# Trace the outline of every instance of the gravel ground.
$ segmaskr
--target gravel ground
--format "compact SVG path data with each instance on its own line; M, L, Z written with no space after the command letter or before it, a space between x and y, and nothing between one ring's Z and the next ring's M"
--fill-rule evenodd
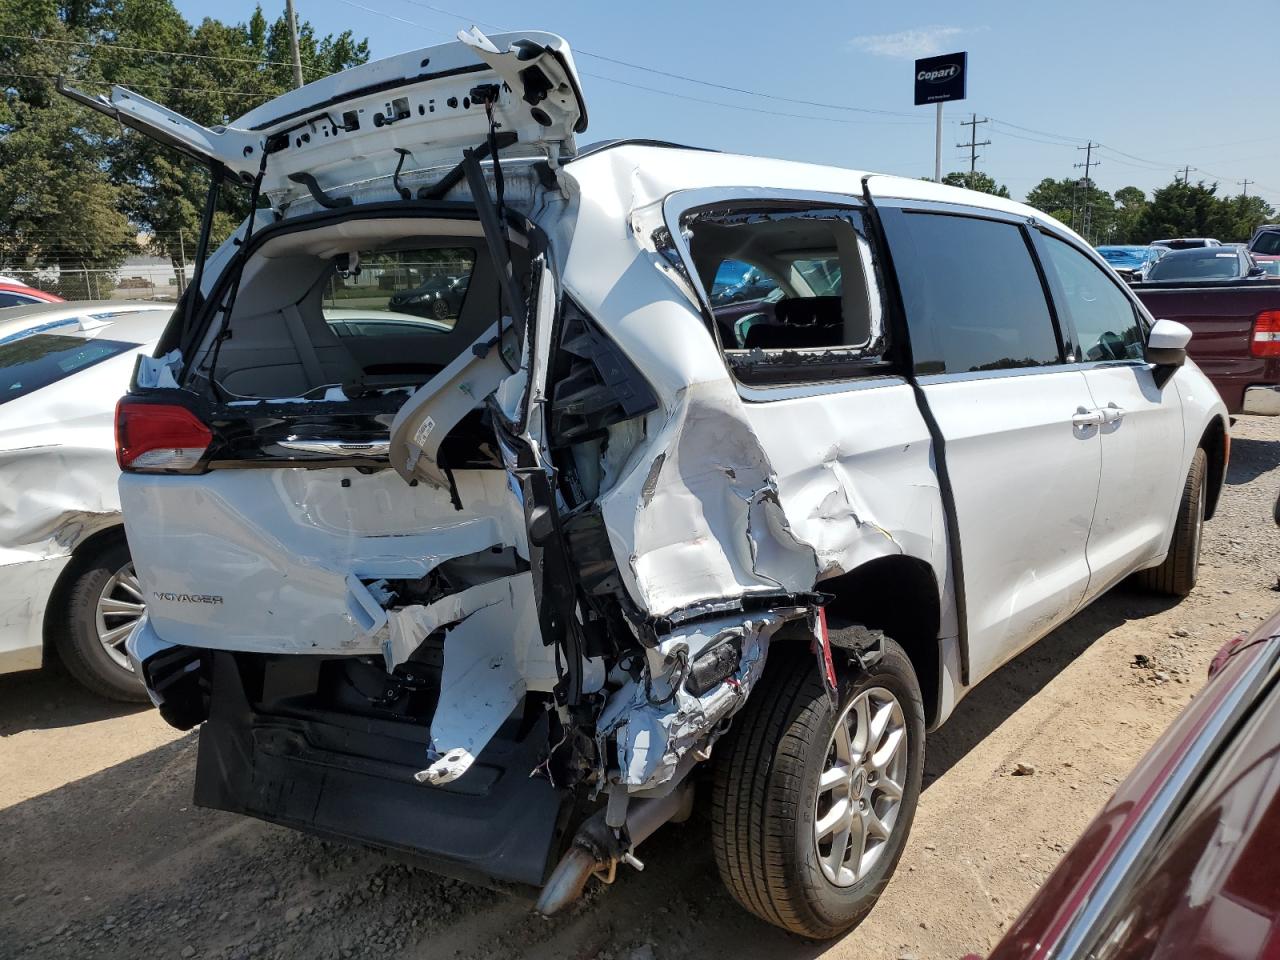
M1208 660L1225 639L1257 623L1279 603L1280 538L1269 517L1280 482L1280 419L1242 418L1236 426L1230 475L1217 518L1206 528L1201 582L1191 597L1176 605L1122 588L1106 596L985 682L929 742L926 787L906 854L883 899L862 926L836 944L812 945L768 927L739 910L720 888L701 826L669 827L640 849L646 871L622 870L614 887L594 890L572 912L551 922L534 917L523 899L431 875L370 853L189 804L196 736L172 732L153 712L102 704L54 672L0 679L0 956L32 958L176 957L180 958L521 957L646 960L704 957L952 958L990 947L1127 771L1201 686Z

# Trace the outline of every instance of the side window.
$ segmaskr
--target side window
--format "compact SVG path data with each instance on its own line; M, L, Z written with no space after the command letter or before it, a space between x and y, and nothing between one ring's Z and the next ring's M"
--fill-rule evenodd
M691 212L682 218L681 228L688 241L693 269L709 296L711 310L728 362L740 379L755 382L783 382L833 376L824 362L848 364L878 358L883 348L883 309L876 269L859 210L745 206Z
M956 215L906 212L895 218L889 232L906 309L916 373L925 374L991 371L1052 365L1062 362L1059 341L1039 273L1019 225Z
M1142 360L1144 350L1144 340L1137 313L1128 298L1097 265L1066 242L1043 233L1041 247L1060 315L1070 319L1079 337L1083 361L1113 361Z
M10 292L0 292L0 308L21 305L26 305L38 302L33 298Z

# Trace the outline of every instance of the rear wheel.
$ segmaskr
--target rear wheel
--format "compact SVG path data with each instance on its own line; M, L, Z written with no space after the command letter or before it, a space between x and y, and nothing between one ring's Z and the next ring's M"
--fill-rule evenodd
M806 644L779 643L771 652L764 677L720 745L712 790L712 835L718 870L729 891L744 907L770 923L813 939L828 939L846 932L866 916L887 884L903 851L918 800L924 761L924 720L921 693L909 659L896 642L885 640L882 660L864 672L849 672L840 679L838 704L831 703Z
M1142 571L1136 576L1140 585L1154 592L1179 597L1187 596L1196 585L1201 551L1202 531L1207 499L1207 485L1205 481L1207 458L1204 449L1197 448L1186 480L1175 523L1174 533L1166 559L1159 566Z
M51 612L54 639L60 658L73 677L88 689L103 696L123 701L146 701L147 695L125 653L124 642L145 610L144 595L134 571L127 544L122 540L115 540L83 559L76 559L69 588L62 594L62 608Z

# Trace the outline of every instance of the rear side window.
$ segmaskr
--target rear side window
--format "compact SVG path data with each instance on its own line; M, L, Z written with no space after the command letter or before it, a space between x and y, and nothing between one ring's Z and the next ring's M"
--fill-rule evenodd
M138 347L136 343L98 339L89 340L51 334L37 334L0 344L0 403L26 395L112 357Z
M28 296L11 292L0 292L0 308L22 305L28 305L41 302L36 299Z
M339 337L369 337L440 333L452 330L467 294L475 260L474 250L467 248L437 248L421 250L400 249L343 255L335 264L327 285L322 305L326 321Z
M709 305L727 361L741 380L764 383L844 376L829 365L878 360L883 347L883 310L878 279L861 212L853 209L817 209L794 206L745 206L694 211L682 217L682 230L688 241L693 270L708 293Z
M1280 254L1280 231L1273 231L1271 232L1266 232L1258 236L1250 249L1252 253L1263 255L1276 255Z
M1021 228L1013 224L964 216L907 212L887 223L906 309L915 369L918 374L981 372L1044 366L1062 362L1058 338L1041 279Z
M1042 252L1060 314L1070 319L1080 340L1083 361L1112 361L1143 360L1144 340L1133 305L1106 273L1087 257L1062 240L1042 234Z

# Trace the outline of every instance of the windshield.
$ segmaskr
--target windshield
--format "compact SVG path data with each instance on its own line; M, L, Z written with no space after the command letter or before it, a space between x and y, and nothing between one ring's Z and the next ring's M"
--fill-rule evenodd
M1264 255L1280 255L1280 231L1271 231L1259 235L1255 240L1251 248L1252 253Z
M1240 259L1235 253L1218 253L1207 256L1166 256L1152 266L1148 274L1148 279L1154 281L1183 280L1224 280L1237 279L1241 276Z
M52 334L36 334L0 345L0 403L26 395L116 355L137 348L141 344L99 339L89 340Z
M1145 248L1139 247L1104 247L1098 247L1098 253L1114 267L1118 267L1130 269L1139 269L1145 261Z

